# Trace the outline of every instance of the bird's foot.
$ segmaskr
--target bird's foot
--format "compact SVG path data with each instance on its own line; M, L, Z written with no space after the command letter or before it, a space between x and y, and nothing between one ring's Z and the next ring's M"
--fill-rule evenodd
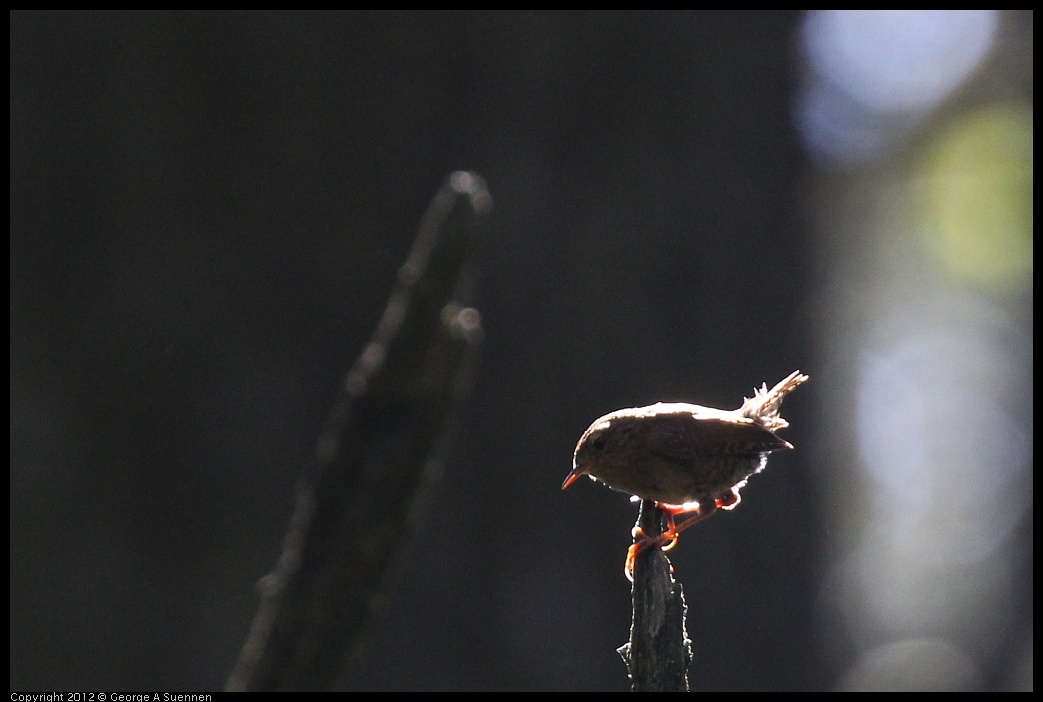
M639 551L645 548L657 547L664 551L672 549L677 544L677 534L673 527L672 516L670 520L671 526L665 532L657 536L647 536L640 527L635 526L631 532L635 542L629 547L625 564L625 576L633 583L633 571L636 558ZM671 574L673 569L671 564Z
M667 517L667 526L663 533L657 536L647 536L639 526L635 526L631 532L635 542L629 547L625 564L625 575L632 583L634 566L637 555L643 548L657 547L664 551L668 551L675 546L679 538L679 532L709 517L722 507L726 508L738 502L738 496L729 492L724 496L717 498L706 508L700 507L694 510L661 506ZM675 523L674 515L695 512L679 524ZM670 567L673 574L672 563Z

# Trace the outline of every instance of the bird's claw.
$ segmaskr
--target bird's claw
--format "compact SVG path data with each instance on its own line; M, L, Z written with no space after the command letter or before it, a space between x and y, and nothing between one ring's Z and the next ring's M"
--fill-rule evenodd
M657 546L663 551L667 551L673 548L678 540L678 534L671 528L659 535L654 537L647 536L640 527L636 526L632 529L632 536L635 541L628 549L625 565L625 574L628 580L633 581L634 564L638 553L642 548ZM674 566L671 565L671 574Z

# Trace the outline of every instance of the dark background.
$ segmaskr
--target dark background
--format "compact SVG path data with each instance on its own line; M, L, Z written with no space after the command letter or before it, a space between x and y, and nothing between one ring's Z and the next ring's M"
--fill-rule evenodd
M294 488L343 375L370 336L429 200L450 170L471 168L486 177L496 207L474 294L487 333L476 381L442 471L412 529L416 533L391 582L360 689L628 689L625 669L614 649L628 639L630 592L621 568L637 508L622 495L584 481L562 494L576 440L593 419L611 410L670 399L732 409L762 381L773 383L798 368L811 374L810 245L798 215L805 161L790 124L797 13L485 13L11 13L11 689L100 690L221 688L258 604L253 583L274 566L293 505ZM803 689L829 686L813 657L814 502L806 461L815 392L803 389L786 402L787 438L799 448L750 481L741 507L686 533L671 556L688 597L693 689Z

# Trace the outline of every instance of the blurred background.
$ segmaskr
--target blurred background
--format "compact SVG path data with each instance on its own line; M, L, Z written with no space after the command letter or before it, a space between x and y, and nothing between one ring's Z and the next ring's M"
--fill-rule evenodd
M854 12L691 12L11 13L11 690L214 690L223 687L258 604L254 583L274 566L293 506L294 491L343 376L373 332L428 202L450 170L472 169L485 176L496 205L473 296L486 330L481 360L452 443L388 585L359 689L628 690L627 672L615 649L629 638L630 588L621 571L637 505L587 480L560 492L579 434L606 411L667 400L734 409L755 387L801 369L812 379L783 405L795 451L779 456L744 489L742 505L685 533L670 557L687 596L692 689L893 689L1032 690L1032 13L987 11Z

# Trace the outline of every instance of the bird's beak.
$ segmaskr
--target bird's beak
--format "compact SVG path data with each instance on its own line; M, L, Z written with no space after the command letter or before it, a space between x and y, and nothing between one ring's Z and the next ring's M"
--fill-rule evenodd
M584 467L578 465L573 468L564 481L561 489L563 490L570 486L577 479L586 472Z

